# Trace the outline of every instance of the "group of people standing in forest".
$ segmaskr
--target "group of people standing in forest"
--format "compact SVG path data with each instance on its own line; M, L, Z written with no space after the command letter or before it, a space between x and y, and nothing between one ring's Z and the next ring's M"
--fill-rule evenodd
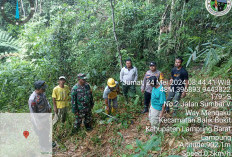
M169 103L174 99L173 117L174 115L175 117L178 109L178 103L181 97L184 97L186 94L186 90L188 87L188 73L182 66L183 59L179 57L175 59L175 66L171 72L170 87L167 99L166 98L165 90L163 85L164 77L162 73L158 70L155 62L150 62L149 67L150 68L145 74L142 83L141 88L141 92L144 93L144 109L140 112L143 114L149 111L149 119L152 126L157 126L159 123L159 119L162 118L164 111L169 112ZM71 101L72 111L75 115L74 132L78 131L80 129L83 119L86 130L92 130L92 113L91 111L94 105L93 97L90 85L86 81L86 75L82 73L77 75L78 81L73 87L70 92L69 86L65 85L67 79L63 76L60 76L58 80L58 85L53 90L52 94L55 117L63 122L65 122L70 101ZM132 100L128 98L133 98L136 93L136 88L135 88L138 77L138 72L136 67L132 65L132 61L128 58L125 62L126 66L121 69L120 74L120 84L122 84L122 88L123 94L127 102ZM47 86L45 81L37 81L34 83L35 91L31 95L28 102L29 104L29 108L31 113L51 113L51 106L47 100L44 93ZM120 90L119 82L112 78L109 78L106 86L103 93L103 97L106 106L105 111L108 115L112 114L116 111L118 107L117 96L119 94Z

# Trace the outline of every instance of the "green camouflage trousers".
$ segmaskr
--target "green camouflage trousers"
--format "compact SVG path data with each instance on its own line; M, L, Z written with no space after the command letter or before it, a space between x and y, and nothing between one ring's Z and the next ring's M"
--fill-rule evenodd
M91 109L87 109L83 110L79 110L78 112L78 115L76 115L76 119L74 123L74 128L78 128L77 129L79 128L81 124L83 119L84 119L84 124L86 125L91 123L92 119L92 114Z

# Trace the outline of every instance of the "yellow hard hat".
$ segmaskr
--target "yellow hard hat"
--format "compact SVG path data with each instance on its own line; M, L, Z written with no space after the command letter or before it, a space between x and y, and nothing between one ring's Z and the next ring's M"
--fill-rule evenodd
M110 87L115 87L116 85L115 80L113 78L109 78L107 82L107 85Z

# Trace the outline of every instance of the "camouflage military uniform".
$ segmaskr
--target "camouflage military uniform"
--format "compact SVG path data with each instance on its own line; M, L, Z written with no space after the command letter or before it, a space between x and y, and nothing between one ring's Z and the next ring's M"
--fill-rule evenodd
M87 83L84 84L84 86L82 86L77 83L72 89L71 94L71 100L72 110L76 117L76 119L74 125L75 128L79 128L81 123L82 123L82 119L84 118L84 124L86 125L90 124L92 120L92 116L91 109L92 109L94 104L92 94L90 87L91 86Z

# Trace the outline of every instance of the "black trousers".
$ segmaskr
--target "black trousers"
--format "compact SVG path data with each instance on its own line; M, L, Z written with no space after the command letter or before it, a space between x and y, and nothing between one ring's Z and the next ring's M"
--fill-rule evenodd
M144 108L149 108L149 106L151 99L151 93L145 91L144 94Z

